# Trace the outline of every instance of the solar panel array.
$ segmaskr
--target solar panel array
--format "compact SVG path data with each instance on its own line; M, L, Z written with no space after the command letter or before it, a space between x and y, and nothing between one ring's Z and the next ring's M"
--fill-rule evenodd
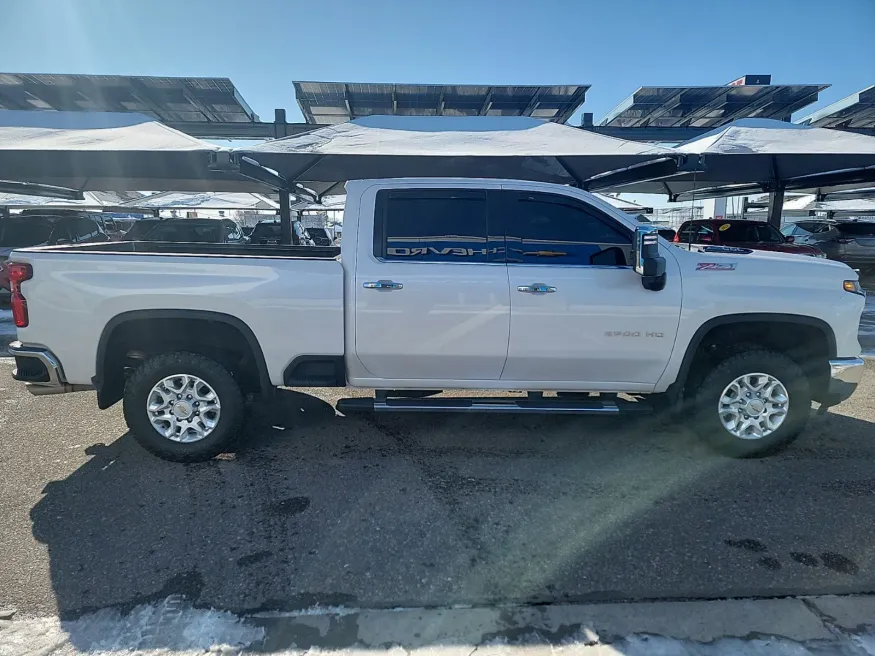
M800 123L821 127L844 128L875 128L875 85L864 89L818 111L800 120Z
M736 86L691 87L641 87L608 114L601 122L602 126L625 127L683 127L706 128L718 127L739 118L767 118L788 121L794 112L817 101L819 92L830 85L740 85Z
M294 82L297 100L308 124L337 124L356 118L372 115L437 116L530 116L556 122L565 122L584 101L589 85L527 86L452 85L393 84L386 83Z
M258 121L257 117L227 78L191 78L100 75L24 74L0 73L0 109L26 109L43 110L140 112L166 122L214 122L221 123Z

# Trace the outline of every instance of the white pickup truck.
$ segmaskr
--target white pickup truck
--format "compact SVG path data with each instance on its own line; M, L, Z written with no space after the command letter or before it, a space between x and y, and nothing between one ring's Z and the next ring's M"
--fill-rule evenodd
M38 395L96 388L99 407L106 408L123 398L126 421L141 445L161 457L181 461L206 459L226 450L243 422L245 395L271 393L277 387L350 386L377 390L373 398L341 399L338 410L551 413L624 413L651 409L672 410L713 445L735 456L761 455L788 443L805 427L813 399L826 408L850 397L864 371L856 332L865 300L854 271L842 264L803 256L716 247L693 253L673 247L645 226L587 193L571 187L518 181L458 179L397 179L348 182L342 251L332 248L143 243L109 243L16 250L9 259L13 309L20 339L9 347L17 362L14 377ZM464 389L506 391L492 396L436 395L437 391Z

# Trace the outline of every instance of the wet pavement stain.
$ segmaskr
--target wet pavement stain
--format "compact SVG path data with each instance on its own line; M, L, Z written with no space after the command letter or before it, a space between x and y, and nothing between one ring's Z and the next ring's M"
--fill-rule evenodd
M239 558L236 562L238 566L245 567L257 563L270 557L274 553L271 551L259 551Z
M824 566L837 572L845 574L856 574L860 571L858 565L843 555L833 552L824 552L819 554Z
M748 538L746 539L725 539L724 543L728 546L739 548L755 553L764 553L767 549L766 545L757 540Z
M790 557L796 562L809 567L818 567L820 563L815 555L803 552L790 552Z
M776 558L770 557L763 557L757 561L759 565L769 570L774 571L780 570L782 566L780 562Z
M307 497L299 496L282 500L271 504L267 507L267 511L271 514L279 516L291 516L299 514L305 511L310 506L310 499Z

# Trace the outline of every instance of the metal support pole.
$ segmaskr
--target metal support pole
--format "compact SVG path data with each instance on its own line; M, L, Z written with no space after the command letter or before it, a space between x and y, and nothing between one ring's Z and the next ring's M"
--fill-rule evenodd
M785 186L781 183L777 183L774 188L769 194L768 222L779 230L781 228L782 214L785 192Z
M280 217L281 229L281 243L285 245L289 245L293 244L292 229L292 223L290 205L290 194L288 190L279 190Z

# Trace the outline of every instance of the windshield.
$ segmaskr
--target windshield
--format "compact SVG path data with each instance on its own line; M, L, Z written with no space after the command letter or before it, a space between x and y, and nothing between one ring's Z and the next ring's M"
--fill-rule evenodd
M771 225L766 223L754 222L737 221L724 223L719 225L718 230L720 237L720 243L726 244L731 243L782 243L786 241L779 231Z
M45 243L49 240L52 230L52 224L44 219L22 218L14 218L0 222L0 247L18 248L34 246Z

